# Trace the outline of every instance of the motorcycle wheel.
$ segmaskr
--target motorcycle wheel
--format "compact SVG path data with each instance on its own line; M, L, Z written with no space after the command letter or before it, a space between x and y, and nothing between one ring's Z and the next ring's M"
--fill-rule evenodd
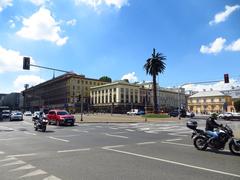
M229 144L229 148L232 154L239 155L240 157L240 147L237 147L237 146L232 140Z
M36 132L38 129L37 127L34 128Z
M206 140L204 137L199 136L193 139L195 140L193 142L196 149L201 150L206 150L207 149L207 145Z

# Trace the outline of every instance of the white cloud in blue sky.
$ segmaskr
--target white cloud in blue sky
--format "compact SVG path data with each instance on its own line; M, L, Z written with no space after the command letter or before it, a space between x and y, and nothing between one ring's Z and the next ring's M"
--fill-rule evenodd
M51 0L29 0L30 2L37 6L41 6L46 4L46 3L50 1Z
M206 46L207 45L202 45L200 49L200 52L204 54L216 54L220 52L224 49L224 45L226 41L227 40L221 37L218 37L215 41Z
M225 48L227 49L225 50L232 51L240 51L240 38L238 39L237 40L233 42Z
M63 37L60 36L60 35L62 31L60 25L54 18L51 14L50 10L47 9L43 7L41 7L38 11L33 14L28 18L24 18L22 22L23 26L17 33L18 36L25 38L35 40L43 40L52 42L59 46L63 45L67 42L68 38L67 36Z
M7 6L12 6L13 4L12 5L12 0L0 0L0 12L4 10L2 9L9 7Z
M115 7L119 9L123 7L124 6L129 5L128 0L75 0L75 4L77 5L84 4L89 6L95 9L96 10L100 7L104 5L111 6Z
M225 7L225 11L223 12L217 13L214 18L214 20L210 21L209 24L211 25L218 24L218 23L226 21L229 16L235 11L239 9L240 7L239 5L230 6L226 5Z
M133 83L138 81L138 77L137 77L135 72L130 72L132 73L128 73L122 76L121 80L128 79L129 81L129 82Z

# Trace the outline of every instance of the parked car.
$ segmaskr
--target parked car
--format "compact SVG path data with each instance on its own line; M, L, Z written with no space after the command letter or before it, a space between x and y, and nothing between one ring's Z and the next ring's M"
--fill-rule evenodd
M3 120L5 118L10 118L11 112L10 114L10 110L3 110L2 112L2 116Z
M47 115L47 119L49 120L49 124L52 124L53 123L57 125L67 124L71 124L69 125L74 126L75 121L75 117L72 115L71 115L65 110L53 109L55 110L50 110Z
M177 117L179 114L178 110L175 110L170 112L167 114L171 117Z
M138 115L136 114L140 111L137 109L132 109L126 113L128 114L126 115Z
M10 121L14 120L18 120L22 121L23 120L23 116L22 112L12 112L10 116Z
M191 112L187 111L186 113L186 117L190 117L191 118L195 117L195 116L194 112Z
M138 115L145 115L145 111L139 111L135 114Z
M24 116L32 116L32 113L30 111L26 111L25 113L24 111Z
M224 112L226 113L222 113L218 115L218 118L225 119L225 120L229 120L233 119L233 114L230 112Z

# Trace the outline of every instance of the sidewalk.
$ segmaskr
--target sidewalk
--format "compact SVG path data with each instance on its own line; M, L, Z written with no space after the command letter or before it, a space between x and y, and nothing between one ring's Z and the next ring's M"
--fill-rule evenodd
M75 114L76 122L79 123L131 123L150 122L165 122L174 121L179 122L182 121L177 118L178 117L164 118L145 118L141 116L132 115L112 114L113 115L109 114L95 113L97 114L83 114L81 122L81 114Z

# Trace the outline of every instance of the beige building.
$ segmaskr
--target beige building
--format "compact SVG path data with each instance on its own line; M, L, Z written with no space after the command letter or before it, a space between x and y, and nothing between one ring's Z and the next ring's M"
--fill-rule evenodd
M188 102L188 109L196 113L208 114L212 112L216 112L217 113L227 111L231 111L233 107L232 104L232 100L231 96L223 94L222 92L218 91L201 91L203 92L199 92L189 97Z
M79 75L74 73L67 73L62 75L27 89L23 91L24 97L24 103L25 109L32 110L30 111L38 110L41 108L63 108L73 112L79 112L81 107L80 101L82 97L83 110L86 110L90 107L88 107L90 100L90 87L95 86L106 84L106 82L100 81L96 79L87 78L83 75Z

